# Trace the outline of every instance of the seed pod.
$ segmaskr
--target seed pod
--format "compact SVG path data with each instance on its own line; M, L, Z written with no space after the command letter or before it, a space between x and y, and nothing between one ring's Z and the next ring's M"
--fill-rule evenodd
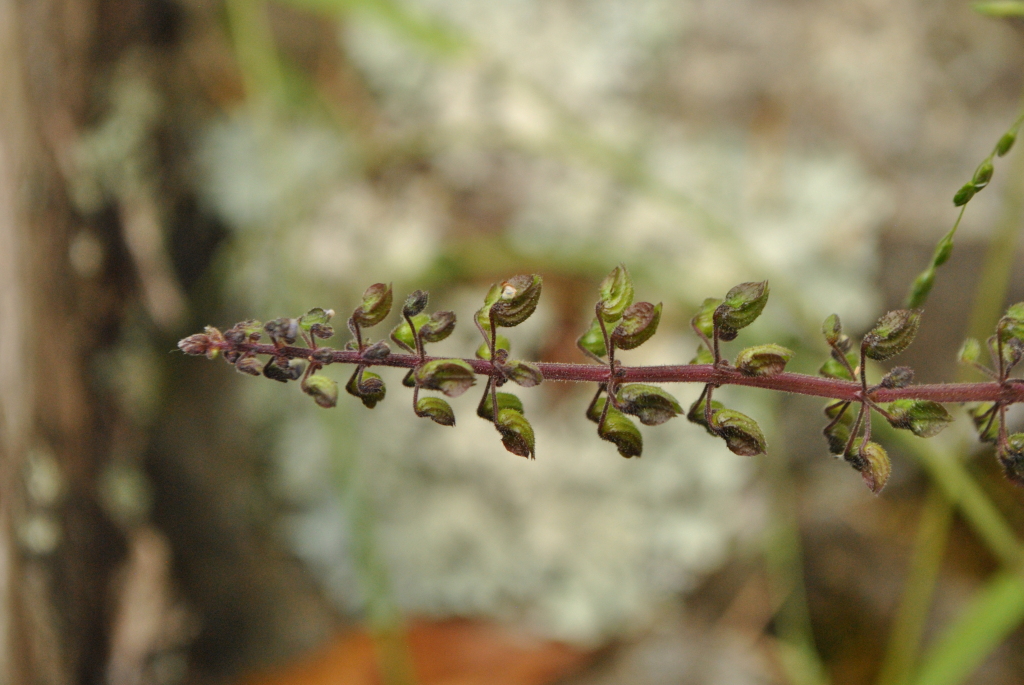
M971 417L977 432L978 432L980 441L993 444L998 441L999 429L999 421L997 415L994 419L992 414L997 411L995 403L979 403L968 408L968 413Z
M634 287L631 277L624 264L619 264L603 280L599 288L599 304L600 308L599 315L608 324L615 323L632 303L634 294Z
M979 363L981 352L981 344L976 338L966 338L958 354L958 360L960 364L972 366Z
M403 316L414 317L422 312L425 308L428 302L428 292L421 290L416 290L408 296L403 306Z
M535 458L535 436L531 425L521 412L509 408L500 410L495 424L501 435L502 443L508 451L514 454L531 459Z
M855 443L849 460L852 466L860 472L865 483L874 494L879 494L889 479L891 472L891 464L886 452L878 443L870 441L864 444L859 438Z
M462 394L475 383L475 373L470 365L460 359L441 359L428 362L417 367L414 376L417 385L422 388L438 390L450 397L456 397Z
M263 368L263 375L268 378L282 382L286 382L297 379L301 376L304 366L282 358L274 357L267 361Z
M743 283L731 289L727 294L722 304L718 306L714 313L713 318L715 324L720 330L720 336L723 340L728 339L721 333L726 332L735 332L750 325L758 318L767 302L769 295L768 281Z
M678 415L683 413L682 407L672 395L656 386L641 384L628 384L620 387L617 393L616 398L623 412L637 416L642 424L652 426L661 424Z
M542 276L535 275L518 275L511 278L501 284L499 298L490 306L489 313L498 327L515 327L527 319L534 313L540 298L542 287Z
M620 455L626 458L637 457L641 456L643 447L642 436L633 422L621 412L613 408L609 407L603 426L599 426L599 437L615 444Z
M706 337L710 339L713 335L714 323L713 319L714 313L718 306L723 303L721 299L713 298L707 298L703 302L699 311L691 320L691 326L702 333Z
M999 447L997 455L1006 476L1010 481L1019 486L1024 486L1024 433L1014 433L1009 436L1006 444Z
M718 437L718 435L708 424L705 420L705 409L706 399L703 397L692 404L687 414L687 419L692 423L702 426L711 435ZM712 415L719 410L724 409L724 405L720 402L716 401L711 401L711 408Z
M766 452L766 443L762 432L756 422L751 418L737 411L724 408L712 412L712 427L718 435L724 439L731 452L743 456L755 456Z
M517 396L510 393L498 392L496 394L499 414L504 409L516 410L520 413L524 413L522 402ZM477 410L477 414L479 417L489 421L493 421L493 403L489 392L483 396Z
M453 409L447 401L438 397L427 396L419 398L414 408L416 415L422 417L427 417L440 425L449 426L455 426L455 417Z
M420 335L422 340L427 343L434 343L439 342L447 338L454 330L456 323L456 316L454 312L450 311L438 311L431 315L429 319L424 323L420 329Z
M770 343L746 348L740 352L736 359L735 365L739 371L750 376L763 376L772 375L783 372L786 365L793 355L793 351L776 344Z
M372 285L364 291L361 305L353 313L353 320L363 327L372 327L383 321L390 313L393 303L393 293L391 284L376 283Z
M299 323L298 319L288 318L280 318L268 322L264 325L264 329L268 334L274 344L278 346L282 344L290 345L294 343L298 334L299 328Z
M1003 135L998 142L996 148L997 155L1001 157L1008 153L1013 146L1016 138L1016 131L1009 131Z
M313 374L306 377L301 385L303 392L313 397L316 404L324 408L332 408L337 405L338 393L338 384L333 380L320 375Z
M932 401L908 399L903 399L889 403L886 408L890 416L886 419L894 428L911 430L917 436L926 438L931 437L941 432L953 419L942 405Z
M611 340L615 347L625 350L635 349L651 338L657 330L660 320L662 309L662 302L655 305L648 302L640 302L633 304L624 311L620 323L611 334Z
M993 165L990 161L986 161L978 167L972 179L973 185L979 190L987 185L990 181L993 175L994 171Z
M262 374L262 363L255 357L250 356L238 359L235 363L236 370L244 374L258 376Z
M403 320L391 331L390 338L401 348L411 353L416 352L416 342L408 322ZM411 317L417 331L420 331L425 324L429 321L429 317L424 314L418 314Z
M390 356L391 350L385 341L379 341L369 346L362 352L361 357L366 360L371 361L380 361Z
M540 384L543 380L543 375L539 368L534 364L520 360L508 360L507 362L501 363L495 362L505 378L523 387L533 387Z
M831 347L835 347L843 336L843 331L841 322L837 314L832 314L824 320L822 327L822 331L827 343Z
M504 350L506 353L510 351L510 342L508 338L499 334L495 337L495 346L496 350ZM488 343L483 343L476 349L476 357L485 361L490 360L490 352Z
M855 380L846 367L839 361L835 357L834 349L829 359L821 366L818 373L822 376L828 378L851 381ZM850 368L855 368L858 362L857 357L851 353L845 355L846 359L849 364Z
M592 321L590 329L577 339L577 346L589 352L597 357L604 357L607 353L603 336L598 318L596 316Z
M327 365L333 363L333 356L334 350L328 347L315 349L311 354L312 360L322 365Z
M913 380L914 376L914 372L912 368L904 366L896 366L884 375L879 384L879 387L890 389L903 388L910 384Z
M880 318L873 329L865 336L862 342L862 349L867 357L874 360L881 361L891 358L906 349L912 342L917 333L920 323L921 311L908 309L890 311Z
M946 263L951 255L953 248L953 241L951 237L947 235L942 238L937 244L933 256L933 266L941 266Z
M377 403L386 398L386 386L378 374L357 367L346 385L346 392L360 399L366 408L373 409ZM360 383L360 370L362 377Z
M918 308L925 302L934 284L935 276L935 269L931 266L916 277L912 285L907 301L907 306L911 308Z
M842 416L838 421L822 430L827 440L830 453L838 456L843 454L850 436L850 431L855 420L853 414L849 409L849 403L841 402L826 406L825 415L834 420L840 411L844 412Z

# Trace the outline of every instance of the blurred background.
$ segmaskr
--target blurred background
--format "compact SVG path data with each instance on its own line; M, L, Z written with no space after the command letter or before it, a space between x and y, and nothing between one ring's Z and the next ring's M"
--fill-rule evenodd
M0 579L0 682L16 684L613 684L1021 683L1024 664L1024 492L1010 486L963 419L929 441L887 437L894 477L876 498L854 470L827 455L820 401L726 388L722 399L757 419L769 438L768 456L743 459L682 419L646 430L644 458L624 461L583 416L592 388L549 383L520 393L538 435L535 463L507 453L468 395L453 402L460 423L453 431L414 417L398 371L384 372L389 397L372 412L345 395L330 412L288 387L173 352L178 339L201 329L334 307L342 323L371 282L393 282L397 298L426 287L433 308L454 309L463 323L436 353L470 357L479 340L469 321L490 284L517 273L542 273L545 291L537 315L510 333L517 357L583 363L574 341L588 326L599 280L620 261L632 271L640 299L666 303L661 331L626 364L687 363L697 347L687 322L701 302L742 281L771 279L771 303L738 343L778 342L798 352L789 369L814 374L827 355L819 323L833 311L857 334L902 297L957 214L949 200L1018 115L1024 46L1016 20L983 16L962 0L631 0L0 0ZM952 260L941 270L916 344L897 361L915 367L918 381L969 380L953 363L963 336L985 337L1006 303L1024 298L1018 239L1024 216L1024 154L1014 149L966 212ZM669 386L685 407L700 388Z

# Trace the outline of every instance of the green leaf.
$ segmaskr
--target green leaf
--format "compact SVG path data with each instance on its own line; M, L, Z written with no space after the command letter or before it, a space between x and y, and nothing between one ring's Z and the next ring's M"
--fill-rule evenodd
M717 433L711 428L705 420L705 409L706 399L703 397L692 404L687 414L687 419L692 423L702 426L711 435L718 437ZM711 407L712 415L719 410L724 409L724 405L717 401L711 401Z
M904 366L898 366L893 368L884 375L879 384L881 388L893 389L907 387L913 380L914 376L914 372L912 368Z
M424 323L420 329L420 336L423 341L427 343L434 343L439 342L447 338L454 330L456 323L456 316L454 312L450 311L438 311L431 315L428 320Z
M714 325L713 317L716 309L722 303L722 299L712 298L706 298L703 302L699 311L691 320L691 326L702 333L708 339L712 338Z
M776 344L770 343L747 348L741 351L736 359L735 365L740 372L750 376L763 376L772 375L783 372L786 365L793 355L793 351Z
M577 346L585 350L598 357L604 357L607 353L601 328L597 317L595 317L592 322L589 330L577 339Z
M428 362L417 367L414 375L417 385L422 388L438 390L450 397L456 397L462 394L475 383L475 373L470 365L461 359L441 359Z
M714 360L712 352L702 343L698 345L696 356L688 362L690 365L713 364Z
M661 424L678 415L683 413L682 407L672 395L656 386L641 384L630 384L619 387L616 397L623 413L637 416L642 424L652 426Z
M888 312L879 319L875 326L864 338L862 342L862 349L868 358L878 361L886 360L898 354L907 348L912 342L917 333L920 323L921 311L903 309Z
M407 297L402 310L403 316L414 317L420 314L426 308L429 298L428 292L421 290L416 290Z
M609 406L603 427L599 425L599 436L603 439L613 443L617 446L619 454L625 458L638 457L642 455L643 443L642 436L634 423L621 412Z
M499 334L497 334L495 344L496 350L504 350L506 353L510 351L511 345L508 338ZM476 349L476 357L485 361L490 360L490 353L488 343L483 343Z
M315 403L324 408L332 408L336 406L338 397L338 385L336 381L321 375L312 374L306 377L301 385L302 391L314 398Z
M713 319L716 325L731 332L737 331L750 325L760 316L769 297L768 281L743 283L731 289L727 294L723 302L714 312Z
M519 325L531 316L537 307L542 291L542 276L535 275L517 275L500 284L499 298L490 307L490 315L498 327L513 327Z
M831 357L819 368L819 375L832 379L854 381L854 378L843 364L833 357ZM856 355L851 352L845 355L851 369L855 368L858 362Z
M632 279L624 264L619 264L608 274L599 286L600 308L599 314L604 321L609 324L616 322L633 302L634 290Z
M346 392L360 399L366 408L373 409L377 403L383 400L386 395L386 386L379 375L364 369L362 373L362 380L360 384L356 384L361 369L357 368L346 385Z
M611 340L615 347L625 350L635 349L651 338L657 330L660 320L662 309L662 303L654 305L648 302L640 302L633 304L624 311L620 323L611 334Z
M514 410L520 413L524 413L523 405L520 399L515 394L500 392L496 392L499 414L504 409ZM479 417L489 421L493 421L493 405L490 393L486 393L477 408L477 414Z
M507 379L523 387L533 387L540 384L543 380L543 375L539 368L535 364L520 360L510 360L499 365L499 369Z
M888 404L886 408L891 417L887 419L894 428L909 430L919 437L931 437L941 432L953 419L942 405L932 401L909 399L901 399Z
M412 330L407 321L401 321L391 332L390 337L395 343L408 352L412 353L416 352L416 345ZM429 317L425 314L419 314L411 317L418 331L429 321Z
M328 324L333 314L333 310L326 310L318 307L310 310L298 319L298 325L303 329L307 331L315 324Z
M508 451L519 456L526 457L531 459L535 458L535 436L531 425L521 412L511 408L499 409L497 420L495 424L500 433L503 444Z
M354 312L352 317L361 327L372 327L382 322L390 313L393 303L393 292L390 284L377 283L372 285L364 291L361 304Z
M429 418L440 425L451 426L455 426L455 416L452 408L448 402L442 398L431 396L425 396L419 398L416 403L414 409L417 416Z
M728 447L733 453L743 456L755 456L766 452L766 443L762 432L756 422L751 418L735 410L724 408L712 412L712 427L718 435L724 439Z

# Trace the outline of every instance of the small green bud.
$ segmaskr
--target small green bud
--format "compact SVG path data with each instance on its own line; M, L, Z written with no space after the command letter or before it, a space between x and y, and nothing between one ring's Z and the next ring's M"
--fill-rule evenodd
M960 188L954 196L953 202L956 207L962 206L968 203L976 193L978 189L973 183L969 182Z
M456 323L456 316L454 312L448 311L438 311L431 315L429 319L420 328L420 335L422 340L427 343L434 343L439 342L447 338L454 330Z
M908 308L916 308L921 306L927 299L934 284L935 276L935 269L930 266L918 275L915 279L911 287L907 302Z
M736 358L735 365L740 372L750 376L763 376L772 375L783 372L786 365L793 355L793 351L779 345L770 343L751 347L742 350Z
M889 479L891 472L891 463L885 450L878 443L871 441L864 443L859 439L855 441L849 461L854 468L860 472L865 483L874 494L879 494Z
M933 256L933 266L941 266L946 263L951 255L954 245L952 237L948 235L940 240L937 244Z
M997 155L1000 157L1005 156L1013 146L1016 138L1016 131L1009 131L1003 135L998 142L996 148Z
M831 347L836 346L843 336L843 331L841 322L837 314L832 314L824 320L822 327L822 331L827 343Z
M475 383L475 374L471 366L460 359L441 359L428 362L417 367L414 376L417 385L422 388L438 390L450 397L456 397L462 394Z
M438 397L426 396L419 398L414 408L416 415L422 417L428 417L435 422L441 425L448 426L455 426L455 417L453 409L447 401Z
M993 413L997 411L995 403L981 403L971 406L967 410L973 421L975 428L979 435L979 440L988 443L995 443L998 441L999 429L999 422L998 417L993 418Z
M973 177L972 182L976 188L980 190L988 184L993 176L994 170L993 164L989 161L985 161L977 169Z
M822 376L828 378L851 381L855 380L854 378L843 364L835 358L835 352L820 368L818 373ZM851 368L855 368L858 362L856 355L852 353L847 353L845 357Z
M235 369L241 373L256 376L262 375L262 364L258 358L249 356L251 357L243 357L237 360L235 364Z
M982 350L980 342L974 338L966 338L958 354L958 360L960 364L967 365L974 365L980 363L981 351Z
M710 339L713 335L714 324L713 317L716 309L722 303L722 299L712 298L706 298L703 302L699 311L691 320L691 326L702 333L706 337Z
M630 350L640 346L654 335L659 325L662 309L662 303L654 305L648 302L640 302L633 304L624 311L621 321L611 334L611 340L615 347L624 350Z
M696 356L688 362L691 365L713 364L714 360L712 353L703 343L698 345Z
M659 425L678 415L684 413L682 407L672 395L656 386L641 384L628 384L620 387L617 393L616 398L623 412L629 414L637 416L642 424L650 426Z
M903 309L888 312L879 319L875 326L864 338L862 342L862 349L868 358L878 361L882 361L890 358L905 350L912 342L917 333L920 323L921 312L917 310L909 310Z
M381 377L375 373L357 368L346 385L346 392L360 399L366 408L373 409L377 403L383 400L386 395L386 387ZM362 371L362 378L360 383L360 371Z
M508 451L514 454L531 459L535 458L535 436L531 425L521 412L509 408L499 410L497 420L495 424L501 435L502 443Z
M605 322L610 324L615 322L622 316L624 312L632 303L634 295L633 281L624 264L619 264L603 280L599 287L600 307L599 314Z
M890 389L902 388L912 383L914 376L914 372L912 368L904 366L896 366L884 375L879 384L879 387Z
M362 352L361 357L366 360L371 361L379 361L389 357L391 350L385 341L379 341L369 346Z
M585 350L598 357L602 357L607 354L604 339L598 319L595 316L588 331L577 339L577 346Z
M509 361L497 364L504 377L513 382L523 387L533 387L540 384L543 380L543 375L539 368L535 364L520 360L507 360Z
M508 338L499 334L497 334L495 342L495 346L496 350L504 350L506 353L510 351L511 344ZM483 343L476 349L476 357L485 361L490 360L490 352L488 343Z
M690 422L704 427L707 432L712 435L718 437L717 433L709 426L705 420L705 409L706 399L702 397L697 401L692 404L687 414L687 418ZM719 410L724 409L724 405L717 401L712 401L711 406L712 415Z
M724 408L712 413L712 429L725 440L728 447L733 453L743 456L755 456L766 452L766 443L762 432L756 422L751 418L737 411Z
M391 331L390 338L400 347L408 352L413 353L416 351L416 344L411 327L408 322L403 320ZM417 331L420 331L425 324L429 321L429 317L425 314L418 314L411 317Z
M427 306L429 297L427 292L422 290L416 290L407 297L402 310L403 316L414 317L420 314Z
M613 443L617 446L619 454L625 458L638 457L642 455L643 443L642 436L634 423L621 412L609 406L603 426L599 425L599 436L603 439Z
M391 284L375 283L364 291L361 304L353 313L353 320L363 327L372 327L382 322L390 313L393 303L393 293Z
M1019 486L1024 486L1024 433L1014 433L1009 436L1007 442L997 450L998 458L1006 476L1010 481Z
M722 334L727 331L734 332L752 324L762 312L769 296L768 281L743 283L731 289L727 294L722 304L715 310L713 318L715 323L720 329L720 337L724 340L732 339Z
M520 399L515 394L501 392L497 392L496 396L499 414L504 409L514 410L520 413L524 413L523 405ZM493 402L489 393L484 395L477 409L477 414L479 417L489 421L493 421Z
M953 419L942 405L932 401L908 399L901 399L888 404L886 408L891 417L886 417L893 428L910 430L917 436L926 438L931 437L941 432Z
M320 375L313 374L306 377L301 386L303 391L312 397L318 406L325 408L332 408L336 406L338 397L338 386L337 382L331 379Z
M286 359L274 357L267 361L263 368L263 375L268 378L282 382L286 382L298 379L301 375L304 369L303 365L292 362Z
M498 327L513 327L519 325L531 316L537 307L541 295L542 285L542 276L535 275L517 275L500 284L500 293L497 301L490 306L490 315Z

